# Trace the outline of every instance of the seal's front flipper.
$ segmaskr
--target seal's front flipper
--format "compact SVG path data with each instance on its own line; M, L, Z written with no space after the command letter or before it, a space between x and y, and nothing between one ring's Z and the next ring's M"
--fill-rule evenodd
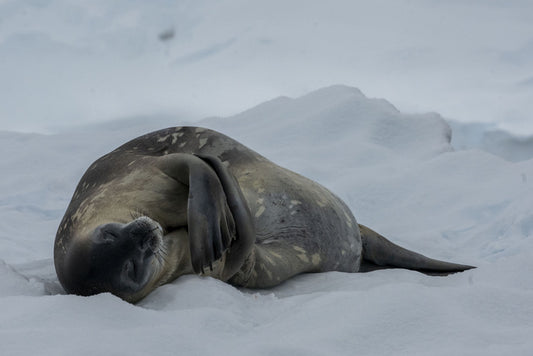
M381 235L363 225L359 225L363 247L363 260L359 271L364 272L380 269L389 268L403 268L415 270L432 275L445 275L464 271L475 267L467 265L458 264L432 259L401 247L391 242Z
M195 273L203 273L205 268L212 268L212 263L221 258L224 252L229 248L232 240L236 238L235 223L224 189L215 171L203 160L191 154L176 153L161 157L159 166L165 173L189 187L187 210L187 224L192 265Z
M243 194L237 181L220 160L216 156L202 155L196 155L210 165L216 173L222 185L230 209L235 223L236 235L236 240L231 242L231 247L227 252L224 268L221 277L222 280L227 280L239 271L246 258L250 253L255 242L255 232L252 217Z

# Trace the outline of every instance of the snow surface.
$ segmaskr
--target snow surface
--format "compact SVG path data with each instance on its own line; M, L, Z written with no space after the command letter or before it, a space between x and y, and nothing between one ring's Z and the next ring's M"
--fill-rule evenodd
M135 306L108 294L86 297L63 295L54 272L52 256L54 234L79 179L91 162L129 139L154 129L189 123L177 117L148 116L78 127L52 135L0 132L1 169L0 194L0 355L9 355L321 355L532 355L533 343L533 161L522 156L505 159L482 149L453 148L449 138L457 133L472 142L483 133L471 129L452 133L446 122L437 114L404 114L383 99L369 99L356 88L334 85L295 99L280 97L231 117L205 119L198 124L224 132L276 162L305 175L330 188L349 204L359 222L374 228L401 245L435 258L476 265L477 269L445 277L432 277L408 270L385 270L359 274L331 273L301 275L272 290L242 290L213 279L188 276L161 287Z

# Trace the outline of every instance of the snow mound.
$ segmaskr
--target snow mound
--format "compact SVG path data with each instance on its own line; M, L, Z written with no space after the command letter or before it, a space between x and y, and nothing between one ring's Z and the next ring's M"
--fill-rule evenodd
M231 117L205 119L200 124L224 132L276 162L316 180L330 188L349 204L359 222L373 227L397 243L436 258L477 265L478 269L442 278L404 270L385 270L364 274L331 273L302 275L270 290L241 290L213 279L188 276L161 287L137 305L130 305L109 294L86 297L63 295L54 273L52 250L55 231L80 177L93 160L137 135L163 126L191 124L179 119L147 117L76 128L50 136L0 132L0 148L5 155L0 164L0 261L0 353L8 355L45 354L152 354L315 355L334 354L353 355L400 354L473 355L527 354L532 350L533 290L533 160L507 160L480 149L452 150L449 125L437 114L408 115L400 112L383 99L370 99L354 88L334 85L298 98L278 98ZM518 148L511 159L523 154Z
M445 121L437 114L411 115L402 114L390 103L382 99L369 99L358 89L341 85L337 85L321 89L296 99L281 97L259 105L242 113L229 118L207 120L202 123L223 131L229 124L233 129L233 133L252 144L267 134L286 144L278 149L283 152L294 142L304 142L308 145L317 147L317 152L322 146L311 144L324 141L336 144L339 150L345 151L376 150L384 153L412 157L430 157L451 149L450 143L451 131Z

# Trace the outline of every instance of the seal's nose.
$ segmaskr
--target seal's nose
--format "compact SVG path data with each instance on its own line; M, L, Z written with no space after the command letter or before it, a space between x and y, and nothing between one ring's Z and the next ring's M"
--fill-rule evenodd
M160 241L162 232L161 226L151 219L145 217L134 220L126 226L129 234L135 245L140 251L152 253L156 251L159 246Z
M148 250L152 252L155 252L158 247L159 242L159 238L156 232L156 230L152 230L144 236L144 237L140 243L141 245L141 250L145 251Z

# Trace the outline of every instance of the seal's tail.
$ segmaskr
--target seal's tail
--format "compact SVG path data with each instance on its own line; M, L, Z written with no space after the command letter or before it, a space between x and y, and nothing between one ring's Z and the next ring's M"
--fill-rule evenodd
M365 272L378 269L391 268L403 268L415 270L432 275L445 275L463 271L474 268L473 266L451 263L432 259L401 247L391 242L381 235L363 225L359 225L363 247L363 261L361 265L360 271Z

